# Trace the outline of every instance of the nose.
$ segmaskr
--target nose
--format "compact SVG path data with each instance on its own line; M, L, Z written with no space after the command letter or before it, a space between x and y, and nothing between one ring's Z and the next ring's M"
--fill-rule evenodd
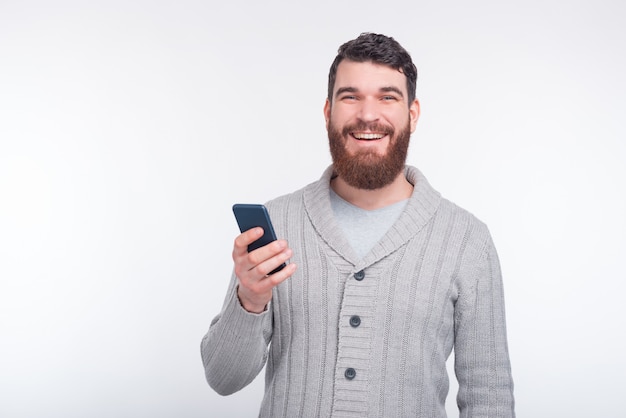
M357 117L364 122L373 122L379 120L379 114L378 103L375 99L371 98L367 98L362 100L361 99L359 111Z

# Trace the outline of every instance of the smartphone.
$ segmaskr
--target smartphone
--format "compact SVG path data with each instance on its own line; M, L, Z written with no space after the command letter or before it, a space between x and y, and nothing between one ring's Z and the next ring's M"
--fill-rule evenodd
M232 208L239 227L240 231L244 232L254 227L262 227L264 231L263 236L248 246L248 252L249 252L266 245L277 239L267 208L263 205L259 204L235 204ZM283 269L287 265L283 263L268 274L273 274Z

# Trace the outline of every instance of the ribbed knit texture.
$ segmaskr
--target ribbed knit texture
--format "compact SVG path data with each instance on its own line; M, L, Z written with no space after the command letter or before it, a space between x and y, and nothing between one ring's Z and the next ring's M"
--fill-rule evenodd
M275 199L267 204L278 236L287 239L294 253L292 260L299 266L297 272L274 290L273 299L265 313L250 314L241 307L236 296L237 280L233 277L222 312L215 318L200 347L208 382L217 392L225 395L238 391L252 381L266 363L266 389L260 412L260 417L446 417L445 402L449 383L445 363L453 348L455 352L455 371L459 384L458 402L461 417L514 417L513 385L507 349L502 282L496 251L486 226L470 214L439 196L416 168L406 167L406 177L414 186L414 191L403 213L377 245L362 259L356 256L335 222L329 201L329 183L333 171L331 166L319 180L292 194ZM345 377L346 368L353 368L357 375L351 380ZM352 326L349 321L356 314L360 319L360 326ZM354 274L364 271L363 280L356 280Z

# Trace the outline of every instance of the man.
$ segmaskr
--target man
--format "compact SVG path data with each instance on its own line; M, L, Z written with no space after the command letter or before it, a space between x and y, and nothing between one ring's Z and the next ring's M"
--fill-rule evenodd
M201 350L208 383L219 393L227 396L249 384L266 365L266 384L260 417L445 417L445 399L449 388L445 361L455 349L455 373L460 385L457 400L462 417L514 417L513 387L507 349L501 275L496 252L486 226L470 214L441 197L416 168L405 166L410 134L414 131L421 110L415 95L417 72L408 53L391 37L367 33L342 45L330 70L328 92L324 112L333 162L319 181L267 203L279 240L248 254L246 246L263 235L259 227L236 237L233 251L234 273L224 306L202 341ZM267 274L285 261L288 266L273 275Z

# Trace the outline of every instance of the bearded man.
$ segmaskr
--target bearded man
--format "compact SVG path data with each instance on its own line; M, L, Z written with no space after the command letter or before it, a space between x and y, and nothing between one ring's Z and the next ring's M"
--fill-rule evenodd
M507 346L502 282L497 254L487 227L472 215L439 195L416 168L405 165L410 135L415 130L421 109L415 94L417 71L408 53L397 41L384 35L365 33L341 46L329 72L328 94L324 110L333 163L317 182L266 203L280 239L249 253L246 248L264 233L257 227L236 237L233 251L234 271L223 308L202 340L201 353L209 385L221 395L232 394L249 384L265 365L265 392L259 416L266 417L446 417L445 402L448 391L447 358L455 349L455 374L460 386L457 399L461 417L514 417L513 385ZM277 273L268 274L284 262L288 265Z

